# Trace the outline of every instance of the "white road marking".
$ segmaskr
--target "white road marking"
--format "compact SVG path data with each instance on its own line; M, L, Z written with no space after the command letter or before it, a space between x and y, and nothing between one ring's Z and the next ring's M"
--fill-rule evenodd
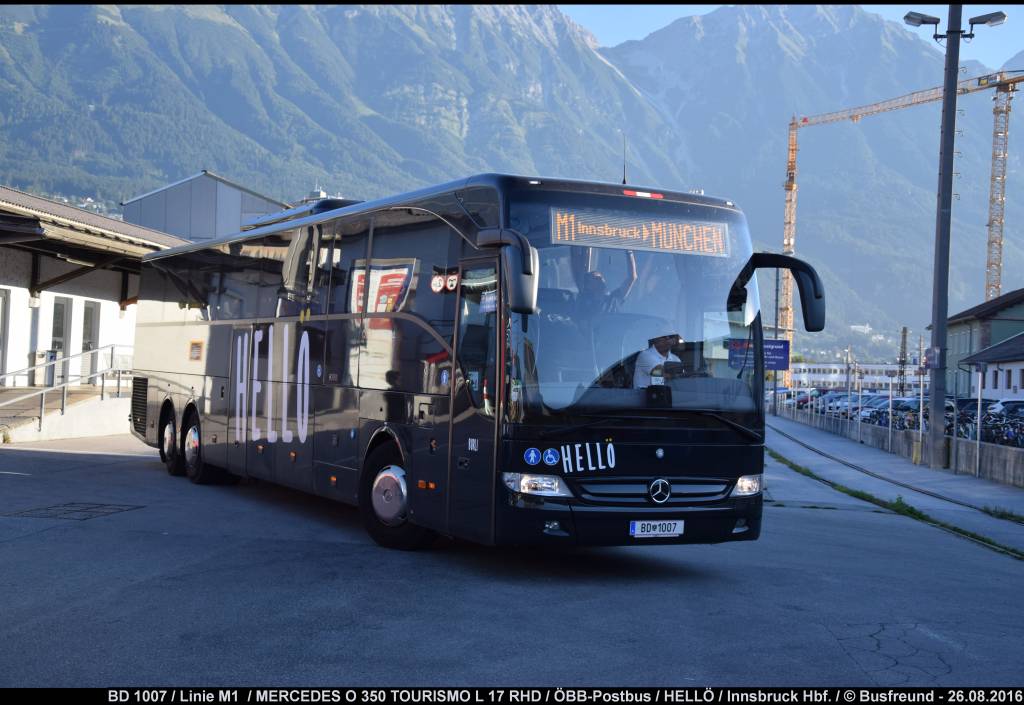
M6 471L0 471L0 474L11 475L15 475L30 476L30 474L29 473L25 473Z

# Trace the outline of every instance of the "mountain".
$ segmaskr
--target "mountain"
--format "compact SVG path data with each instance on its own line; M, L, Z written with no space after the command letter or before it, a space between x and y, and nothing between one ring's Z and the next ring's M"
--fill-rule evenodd
M488 169L613 179L621 172L621 127L628 123L638 131L629 148L635 173L680 185L681 166L666 156L677 144L650 103L595 50L594 37L550 6L2 6L0 10L0 180L53 192L130 196L208 167L286 201L308 191L316 180L358 197L373 197Z
M942 55L929 40L854 6L734 6L679 20L645 38L606 48L553 6L51 6L0 6L0 182L35 191L119 201L208 167L281 200L293 200L317 183L348 196L369 198L488 170L614 181L622 176L622 130L628 138L629 181L672 189L695 188L736 201L747 211L759 247L781 250L787 126L793 115L811 115L894 97L942 82ZM939 110L938 103L800 131L797 253L820 269L829 288L829 328L811 340L815 349L846 345L891 358L892 343L873 343L848 326L863 323L893 338L902 324L920 331L930 318ZM957 147L950 311L982 300L992 119L989 93L960 98ZM1003 290L1024 286L1020 239L1024 177L1016 144L1011 138ZM773 280L763 278L762 302L772 309ZM965 61L966 76L987 73L982 65Z
M702 16L683 18L643 39L601 50L687 139L692 160L706 168L698 181L708 192L728 194L745 209L761 245L781 250L788 125L792 116L813 115L876 102L942 84L944 55L908 29L854 6L732 6ZM863 346L861 340L834 323L866 323L894 337L902 324L921 330L930 320L940 117L939 102L845 122L799 130L797 252L819 267L830 293L830 327L814 340ZM992 124L990 93L960 96L957 148L949 307L951 314L981 300L983 292ZM1015 234L1024 229L1019 151L1011 145L1003 271L1004 291L1024 286L1024 250ZM991 72L976 62L963 62L965 77Z

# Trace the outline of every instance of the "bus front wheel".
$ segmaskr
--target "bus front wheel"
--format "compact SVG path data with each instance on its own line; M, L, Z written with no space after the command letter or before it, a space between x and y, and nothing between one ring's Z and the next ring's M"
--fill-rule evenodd
M385 446L374 451L367 457L360 486L359 509L365 528L375 542L384 547L406 550L414 550L426 547L434 540L435 534L428 529L413 524L409 519L406 473L396 452Z

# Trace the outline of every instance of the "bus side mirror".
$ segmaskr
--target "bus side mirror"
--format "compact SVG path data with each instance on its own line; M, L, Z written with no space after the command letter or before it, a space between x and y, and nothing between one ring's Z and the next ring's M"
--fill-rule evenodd
M781 268L790 270L797 284L800 296L805 329L810 332L817 332L823 330L825 325L825 295L822 281L813 267L804 261L790 256L772 253L754 253L737 278L734 287L744 288L757 268Z
M488 228L478 231L477 244L481 247L501 247L500 257L503 274L506 281L510 310L516 313L529 314L536 313L539 281L539 253L521 233L510 229Z

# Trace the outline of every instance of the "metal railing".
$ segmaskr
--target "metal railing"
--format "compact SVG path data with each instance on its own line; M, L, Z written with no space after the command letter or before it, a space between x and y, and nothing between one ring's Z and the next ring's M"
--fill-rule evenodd
M130 366L120 366L116 364L117 352L118 348L132 350L131 346L109 344L97 348L32 366L13 372L0 374L0 380L34 373L38 370L43 371L44 379L47 368L53 367L55 380L57 376L57 365L61 365L61 382L37 387L22 395L0 402L0 408L10 406L39 396L39 407L38 430L42 430L45 411L46 394L60 390L61 396L60 412L63 416L66 410L69 386L81 386L99 377L100 382L100 399L105 401L107 376L113 376L116 381L115 398L121 398L122 378L131 374ZM92 355L90 367L93 371L85 375L75 375L73 381L69 375L70 361ZM102 369L97 369L103 361L109 363ZM105 354L109 350L109 356Z

